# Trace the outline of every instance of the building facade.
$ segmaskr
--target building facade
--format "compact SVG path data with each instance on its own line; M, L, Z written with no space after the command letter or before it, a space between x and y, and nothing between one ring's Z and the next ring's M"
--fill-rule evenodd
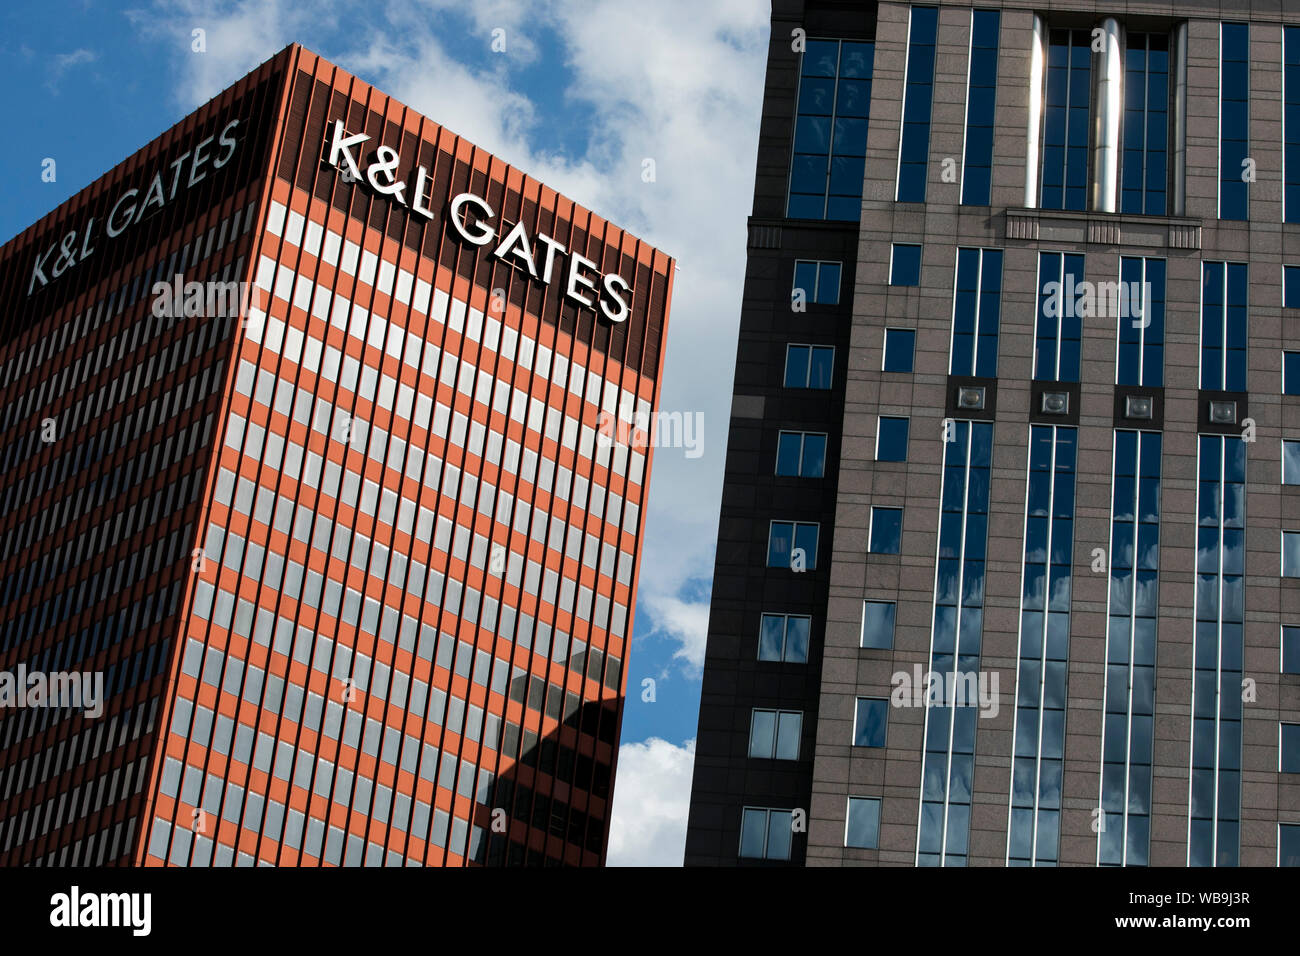
M1276 2L1225 7L1203 0L1078 5L1060 0L930 3L775 0L686 853L687 865L1300 865L1300 311L1300 21Z
M604 859L650 452L633 425L655 408L673 268L669 257L298 45L289 47L0 249L0 541L0 673L17 679L0 712L0 863L15 865L597 865ZM66 675L85 675L84 694L73 695ZM32 694L64 680L62 696Z

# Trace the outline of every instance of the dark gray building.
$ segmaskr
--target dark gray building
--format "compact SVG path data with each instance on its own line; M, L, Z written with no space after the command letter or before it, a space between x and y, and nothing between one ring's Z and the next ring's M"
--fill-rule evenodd
M921 4L775 0L685 863L689 865L1300 865L1300 121L1300 12L1277 0L1128 2L997 0Z

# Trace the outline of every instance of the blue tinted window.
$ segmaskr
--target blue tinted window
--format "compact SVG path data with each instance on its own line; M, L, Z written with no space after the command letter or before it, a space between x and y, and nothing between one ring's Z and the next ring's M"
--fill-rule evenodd
M856 747L884 747L886 743L887 722L889 703L888 699L874 698L857 698L853 743Z
M1025 528L1017 688L1039 688L1041 692L1019 696L1016 712L1013 757L1011 825L1008 840L1008 862L1014 864L1056 864L1058 857L1063 762L1066 684L1069 650L1075 473L1077 450L1077 428L1031 425L1029 447L1029 476Z
M874 44L870 42L808 39L801 66L787 211L788 217L852 221L860 219L867 130L871 92Z
M1238 865L1241 781L1242 709L1241 694L1245 587L1241 561L1244 541L1245 443L1236 437L1201 435L1198 441L1198 528L1194 605L1195 625L1193 653L1191 786L1188 862L1191 866Z
M1284 222L1300 222L1300 27L1288 26L1283 28L1283 75L1284 186Z
M1041 206L1047 209L1085 210L1087 203L1092 53L1090 33L1085 30L1052 30L1049 35L1044 123Z
M926 709L926 723L918 865L966 865L975 738L975 718L980 702L966 691L978 691L981 650L990 473L994 425L956 420L944 444L938 560L929 669L944 679L940 699Z
M1300 440L1291 441L1283 440L1282 445L1282 485L1300 485Z
M864 648L887 649L893 647L893 640L896 606L894 602L864 601L863 623L860 646Z
M950 374L968 376L995 377L997 372L997 353L1000 313L1002 254L1001 250L986 250L961 247L958 251L956 285L954 294L952 348L950 359Z
M795 271L792 301L798 302L801 298L804 303L828 305L838 304L842 265L838 262L797 260L795 266Z
M1283 394L1292 395L1300 395L1300 352L1283 352Z
M1282 576L1291 578L1300 577L1300 532L1292 531L1282 531L1282 556L1281 560Z
M1203 267L1201 338L1201 388L1208 390L1246 391L1247 309L1247 266L1243 263L1204 262Z
M1076 254L1040 253L1038 311L1036 327L1034 379L1039 380L1069 382L1078 382L1081 354L1082 318L1084 313L1092 314L1097 305L1089 302L1082 292L1084 280L1084 256Z
M894 244L892 248L890 284L896 286L918 286L920 279L922 247L918 245L904 244Z
M802 450L802 433L781 432L779 436L776 463L776 475L798 476Z
M810 617L798 615L762 614L758 658L765 661L781 661L795 663L806 663L810 628Z
M784 387L791 388L831 389L834 355L834 348L829 346L814 346L789 344L787 348Z
M1281 630L1282 634L1282 672L1289 674L1300 674L1300 626L1283 626Z
M1146 865L1149 861L1150 803L1154 736L1146 730L1154 720L1155 640L1157 613L1160 469L1162 437L1159 433L1118 430L1114 437L1108 630L1107 634L1103 736L1102 802L1106 828L1098 833L1100 865Z
M1219 218L1227 220L1246 220L1248 216L1247 160L1249 156L1249 116L1250 112L1249 79L1249 25L1244 23L1222 23L1221 30L1220 98L1220 173Z
M882 417L879 420L876 453L876 460L881 461L903 462L907 460L907 451L909 427L909 418Z
M1278 866L1283 867L1300 867L1300 824L1279 824L1279 855Z
M845 847L873 849L878 846L880 815L880 799L850 797L848 801L845 838Z
M1117 384L1158 387L1163 386L1163 355L1165 320L1166 263L1164 259L1123 257L1121 261L1120 284L1117 304L1118 324Z
M1121 181L1121 211L1128 213L1162 215L1166 214L1169 85L1169 47L1167 35L1130 33L1126 39L1124 79L1123 147Z
M900 550L901 536L902 508L872 507L869 552L881 554L898 554Z
M817 478L824 475L827 435L820 433L781 432L778 437L776 468L776 475Z
M966 136L962 180L962 204L989 206L991 191L991 173L993 162L993 133L995 125L1000 12L993 10L975 10L972 14L972 30L966 120Z
M901 139L897 194L896 199L901 202L925 202L929 149L937 21L937 8L911 7L903 112L903 126Z
M1284 284L1283 307L1288 308L1300 308L1300 266L1284 266Z
M908 329L885 329L883 371L911 373L913 369L913 362L915 339L915 331Z
M1300 724L1294 724L1282 723L1280 737L1281 753L1280 768L1282 772L1291 773L1300 773Z
M805 570L815 570L819 527L816 523L773 521L770 525L767 566L773 568L794 569L801 563Z

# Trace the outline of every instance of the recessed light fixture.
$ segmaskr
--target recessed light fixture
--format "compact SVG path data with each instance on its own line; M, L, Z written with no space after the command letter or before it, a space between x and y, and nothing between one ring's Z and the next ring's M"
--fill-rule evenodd
M1126 396L1124 416L1129 419L1150 420L1153 416L1153 399L1149 396Z
M1237 423L1237 403L1233 401L1210 401L1209 406L1209 419L1211 423L1219 425L1232 425Z
M1040 410L1043 414L1064 415L1069 413L1069 393L1052 391L1042 393Z
M985 405L985 388L980 386L964 386L958 390L958 404L960 408L976 410L983 409Z

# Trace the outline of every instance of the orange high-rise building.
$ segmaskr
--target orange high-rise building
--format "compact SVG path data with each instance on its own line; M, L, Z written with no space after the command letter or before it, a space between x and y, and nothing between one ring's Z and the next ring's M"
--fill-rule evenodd
M667 256L296 44L286 49L0 249L0 671L20 693L0 694L0 864L81 865L595 865L604 859L651 449L605 439L656 408L673 267ZM101 706L52 707L31 689L64 674L102 681Z

